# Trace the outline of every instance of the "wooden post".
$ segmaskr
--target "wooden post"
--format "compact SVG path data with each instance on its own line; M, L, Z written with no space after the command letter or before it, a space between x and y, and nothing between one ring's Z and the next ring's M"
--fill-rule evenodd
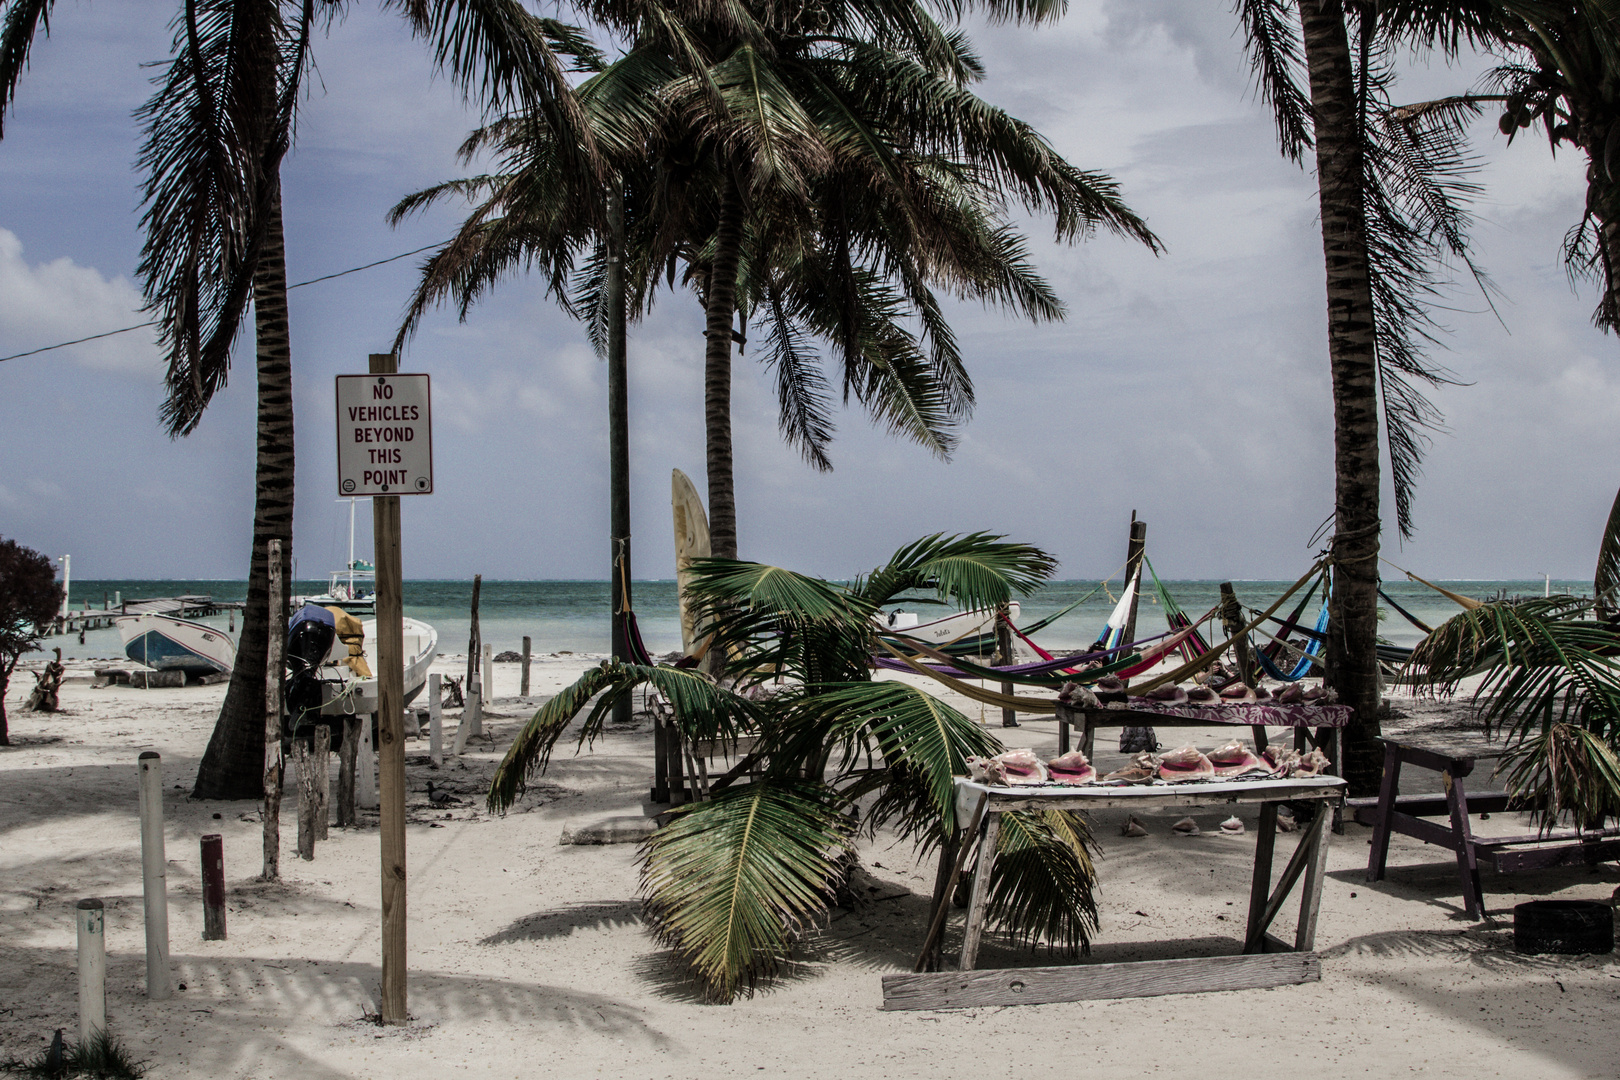
M317 802L312 752L304 737L294 733L294 752L296 779L299 794L297 816L297 848L300 858L309 861L313 860L316 834L315 821Z
M359 808L376 810L378 806L378 795L376 769L376 756L373 740L373 732L377 725L376 714L360 717L360 735L357 747L356 801Z
M1141 591L1141 584L1138 576L1145 552L1146 522L1137 520L1135 510L1132 510L1125 578L1127 584L1134 580L1138 583L1132 599L1123 634L1123 642L1127 644L1135 640L1138 608Z
M203 940L225 940L227 936L222 840L222 834L208 834L201 837L200 846L200 859L202 875L204 918Z
M1245 624L1242 608L1236 597L1232 583L1226 581L1220 585L1221 605L1221 616L1224 635L1231 637L1241 631ZM1245 634L1234 643L1234 656L1239 672L1239 678L1246 684L1252 684L1254 667L1249 637Z
M1011 626L1008 620L1009 608L1007 604L997 605L994 627L997 646L997 663L1002 666L1010 666L1013 662L1013 638ZM1010 708L1002 708L1002 727L1007 728L1019 726L1016 716L1016 711ZM1014 690L1013 683L1003 681L1000 685L1001 694L1012 696Z
M434 768L440 768L443 762L441 676L437 673L430 673L428 677L430 760ZM525 665L525 694L527 691L527 665ZM527 656L528 638L525 638L525 655Z
M481 646L481 636L479 616L479 606L481 587L481 573L474 577L470 616L470 630L467 659L467 671L464 686L463 724L469 715L476 718L482 704L478 688L480 684L479 673L479 654Z
M482 705L486 703L492 704L496 697L495 676L493 654L493 645L483 643L481 662L481 706L472 734L482 734Z
M376 586L376 618L378 653L378 695L382 938L380 1014L384 1024L397 1025L407 1022L407 880L405 826L405 778L402 715L404 704L403 669L402 551L399 496L381 495L373 497ZM373 354L369 359L372 374L391 374L398 370L393 354Z
M522 653L520 687L520 697L528 698L530 691L531 651L531 639L528 635L522 638Z
M359 745L363 723L360 716L346 716L339 752L339 769L336 823L340 828L357 824L356 807L356 779Z
M106 1031L105 980L106 970L103 901L87 897L78 901L76 913L78 958L79 1024L80 1043L88 1044L97 1033Z
M324 723L317 723L314 738L313 763L316 801L315 812L315 840L322 841L328 839L331 794L330 771L330 727Z
M164 821L161 758L157 752L145 751L138 757L140 825L142 861L147 983L147 996L153 1000L166 1000L173 994L168 959L169 953L164 836Z
M268 540L269 612L265 693L265 739L263 780L264 804L262 813L263 831L263 881L279 881L279 818L284 770L281 729L281 699L283 655L286 634L281 615L284 605L281 540Z

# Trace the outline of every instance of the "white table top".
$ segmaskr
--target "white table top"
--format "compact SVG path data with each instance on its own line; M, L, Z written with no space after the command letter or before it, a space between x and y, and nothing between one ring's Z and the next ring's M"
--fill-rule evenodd
M993 787L962 777L955 778L956 811L959 824L966 827L982 795L989 795L988 812L1033 808L1070 809L1127 806L1187 806L1336 799L1342 796L1346 782L1335 776L1317 776L1275 780L1227 780L1139 785L1024 786Z

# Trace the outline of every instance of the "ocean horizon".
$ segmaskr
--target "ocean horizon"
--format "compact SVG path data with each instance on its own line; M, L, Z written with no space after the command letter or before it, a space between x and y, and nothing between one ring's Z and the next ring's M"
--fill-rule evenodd
M523 636L529 636L533 653L606 653L610 650L609 581L587 579L483 580L479 599L482 640L499 652L521 650ZM1034 640L1049 651L1082 648L1096 639L1120 595L1118 581L1054 580L1020 602L1019 626L1029 626L1085 599L1035 635ZM471 579L410 579L403 582L405 614L435 626L441 653L464 653L470 633ZM248 583L242 579L74 579L70 584L70 606L95 609L122 600L184 595L208 595L224 603L244 600ZM632 604L646 646L657 655L680 648L674 580L640 579L631 582ZM1449 579L1435 582L1460 594L1483 600L1501 596L1541 595L1546 591L1590 595L1592 582L1561 579ZM1434 627L1462 610L1456 603L1425 585L1401 579L1383 583L1388 597L1419 621ZM46 648L62 645L64 657L76 659L122 659L122 645L115 629L88 632L81 646L77 634L46 638ZM1175 579L1161 582L1174 601L1196 619L1217 603L1221 579ZM1242 604L1264 610L1294 582L1257 579L1230 579ZM1390 604L1381 600L1380 636L1397 645L1413 646L1424 633ZM1139 602L1138 632L1142 637L1165 629L1164 612L1150 582ZM296 580L292 595L316 595L326 590L325 580ZM905 603L926 621L950 610L939 606ZM236 612L202 620L229 630L240 618ZM1314 622L1320 594L1311 597L1308 620ZM1299 602L1292 598L1277 614L1285 615Z

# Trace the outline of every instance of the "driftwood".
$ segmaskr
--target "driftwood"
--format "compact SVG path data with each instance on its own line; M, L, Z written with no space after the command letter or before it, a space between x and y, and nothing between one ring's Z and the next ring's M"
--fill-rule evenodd
M61 648L54 648L55 658L46 664L42 670L34 673L36 684L24 706L26 711L54 712L59 710L59 692L65 670L61 660Z
M315 840L320 841L328 839L329 806L331 799L330 771L329 767L331 728L324 723L318 723L315 729L312 763L314 770L315 812Z
M339 752L339 773L336 818L336 823L340 828L356 825L356 770L359 740L361 736L362 722L360 716L346 716L344 720L344 730Z
M316 832L315 822L318 799L311 751L305 740L295 735L294 746L297 782L299 793L297 813L297 848L300 858L309 861L314 859Z

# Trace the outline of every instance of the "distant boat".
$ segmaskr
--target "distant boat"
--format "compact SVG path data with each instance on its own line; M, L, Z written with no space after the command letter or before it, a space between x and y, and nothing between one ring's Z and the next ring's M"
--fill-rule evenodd
M355 558L355 509L358 498L349 498L349 558L345 569L330 572L327 592L320 595L291 597L291 609L295 611L307 604L339 607L351 614L373 614L375 610L375 571L374 564Z
M236 646L225 632L206 624L150 612L140 614L117 616L114 621L123 642L126 656L133 661L158 670L178 670L192 676L230 673L234 663Z
M898 609L873 616L880 629L895 631L917 639L935 648L942 648L948 645L987 644L994 649L995 625L995 609L980 609L950 614L927 622L919 622L915 613ZM1008 616L1015 626L1021 610L1017 600L1008 604Z

